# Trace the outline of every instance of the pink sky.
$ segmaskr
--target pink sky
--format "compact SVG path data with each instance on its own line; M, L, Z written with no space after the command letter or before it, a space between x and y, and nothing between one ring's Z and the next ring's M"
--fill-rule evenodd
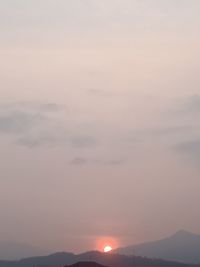
M200 80L199 71L200 63L199 52L200 36L199 32L200 20L199 16L200 4L199 0L165 0L161 1L151 0L113 0L103 1L94 0L22 1L0 1L0 71L1 75L0 102L0 203L1 217L0 234L2 241L13 241L27 243L52 251L64 250L78 252L96 248L96 244L105 237L116 240L117 244L124 245L161 238L181 228L200 233L200 218L196 209L199 198L199 164L200 146L198 117L200 112Z

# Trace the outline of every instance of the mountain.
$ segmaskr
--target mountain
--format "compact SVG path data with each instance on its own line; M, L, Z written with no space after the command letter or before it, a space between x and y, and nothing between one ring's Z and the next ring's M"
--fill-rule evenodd
M90 261L86 261L84 262L79 262L72 265L68 265L64 267L106 267L98 263Z
M188 264L179 263L173 262L169 262L162 260L157 260L139 257L133 256L127 256L109 253L105 253L97 252L93 251L78 255L62 252L64 253L58 253L51 255L47 256L30 258L24 259L17 261L0 261L0 267L62 267L73 264L81 262L95 262L104 266L111 267L152 267L200 267L200 265ZM72 267L79 267L81 266L75 265Z
M57 253L46 256L42 256L27 258L16 261L0 261L0 267L29 267L38 266L61 267L67 264L71 264L70 265L76 262L75 259L75 255L71 253L61 252L62 253Z
M34 256L47 254L47 251L42 250L36 247L31 246L27 244L23 244L14 242L0 242L0 259L7 260L15 260L27 257L34 257Z
M158 258L170 261L176 261L186 263L200 263L200 235L195 234L182 230L177 232L173 235L167 238L160 240L152 242L135 245L130 246L123 248L116 249L114 253L119 253L125 255L133 255L146 257L153 258Z

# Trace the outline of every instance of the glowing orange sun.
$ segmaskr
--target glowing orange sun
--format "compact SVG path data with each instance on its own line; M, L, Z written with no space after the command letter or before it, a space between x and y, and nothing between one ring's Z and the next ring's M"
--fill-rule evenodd
M112 251L112 247L110 246L105 246L104 248L104 252L107 253Z

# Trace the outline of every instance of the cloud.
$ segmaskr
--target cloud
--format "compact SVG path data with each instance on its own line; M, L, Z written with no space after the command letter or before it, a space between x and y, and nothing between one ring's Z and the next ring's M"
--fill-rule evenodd
M197 95L194 95L189 98L188 99L186 107L187 110L190 111L194 112L195 110L195 112L198 111L199 113L200 109L200 95L196 94Z
M19 111L11 111L11 112L0 114L0 133L9 134L18 134L23 133L29 131L35 126L45 122L45 118L42 114L29 112Z
M80 136L75 136L71 138L71 144L75 147L79 148L90 147L96 144L97 142L97 141L93 136L85 135L78 135Z
M180 153L186 154L187 155L196 160L200 161L200 139L195 139L197 140L194 140L183 142L175 146L175 150L179 152Z
M59 106L55 104L49 104L34 103L24 102L22 103L18 103L3 105L0 106L0 134L8 135L12 136L17 144L29 147L33 147L40 146L52 143L54 138L55 132L52 126L57 123L57 118L52 116L48 113L56 112L58 114Z
M147 131L151 137L154 136L161 138L165 137L165 142L167 141L171 147L180 153L188 153L193 154L197 152L198 148L198 134L200 131L200 125L197 120L197 116L199 115L200 111L200 95L194 94L178 100L177 104L177 100L170 113L166 112L167 116L162 122L160 127L156 129L156 128L150 131Z
M5 134L14 135L19 137L24 135L31 136L33 131L39 132L46 128L49 129L52 122L57 120L56 116L52 116L52 112L57 115L62 110L61 106L54 103L49 103L27 102L18 102L20 103L2 104L0 106L0 133Z
M1 113L3 111L24 111L41 112L47 113L50 112L54 112L56 113L65 110L67 110L67 108L65 105L61 105L56 103L50 102L46 103L29 101L23 101L21 102L16 102L3 104L2 102L0 105L0 109Z
M120 165L124 163L124 160L120 159L97 159L81 157L77 157L73 159L69 162L71 163L69 164L82 166L84 165L91 164L102 165L115 166Z
M192 141L192 139L185 141L179 143L173 146L173 150L177 153L178 153L184 158L191 164L195 165L195 166L199 167L200 161L200 140L199 138L193 139Z
M186 134L190 133L193 128L193 126L191 125L176 125L172 126L161 126L153 128L147 128L142 130L138 133L137 133L140 137L147 138L156 138L157 140L161 138L163 139L163 137L168 139L169 140L173 139L177 137L183 136Z
M178 111L178 114L190 114L199 113L200 111L200 96L199 94L196 94L192 95L186 98L185 99L181 105L179 107L177 111L176 109L176 114Z
M72 159L70 162L70 164L75 165L85 165L89 162L88 161L86 158L79 157Z
M48 147L52 146L57 145L59 144L58 140L56 140L53 136L49 135L42 135L34 136L26 135L28 136L21 137L17 139L16 143L19 145L31 148L42 147Z
M125 160L120 159L109 159L105 160L97 160L93 161L97 164L106 165L108 165L112 166L117 165L115 166L120 165L125 162L123 161Z
M64 110L66 110L66 106L63 105L59 105L55 103L49 103L45 104L39 104L38 107L40 110L48 112L58 112Z
M178 126L165 127L153 130L152 133L159 136L168 136L178 134L182 134L180 133L187 132L189 130L191 130L191 126L187 125L176 125Z
M27 147L32 148L47 146L68 146L79 149L84 148L91 147L97 144L96 138L88 134L85 129L80 129L80 125L69 124L66 119L66 107L55 103L22 102L18 103L0 105L0 135L8 135L13 138L15 142L19 145Z

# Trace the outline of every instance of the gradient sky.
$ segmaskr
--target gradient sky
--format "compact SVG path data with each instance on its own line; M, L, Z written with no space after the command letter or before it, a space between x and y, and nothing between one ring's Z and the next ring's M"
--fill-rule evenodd
M200 31L200 0L21 0L0 0L0 74L1 78L0 95L0 211L1 218L0 231L1 241L12 241L30 244L52 251L64 250L78 252L96 248L101 239L113 239L121 246L160 238L172 233L181 228L200 233L199 195L200 181L200 125L198 121L200 114Z

